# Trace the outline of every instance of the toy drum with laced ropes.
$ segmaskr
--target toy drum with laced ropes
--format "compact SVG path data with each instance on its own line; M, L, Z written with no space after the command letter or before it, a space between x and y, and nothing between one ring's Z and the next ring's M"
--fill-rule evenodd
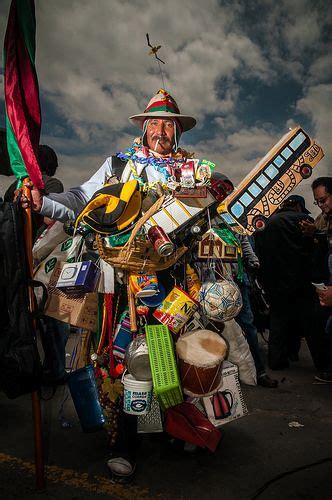
M208 330L197 330L188 332L181 336L176 343L176 349L178 357L178 362L183 392L189 396L194 397L200 397L212 395L222 386L222 364L227 352L227 345L223 338L219 336L216 332Z

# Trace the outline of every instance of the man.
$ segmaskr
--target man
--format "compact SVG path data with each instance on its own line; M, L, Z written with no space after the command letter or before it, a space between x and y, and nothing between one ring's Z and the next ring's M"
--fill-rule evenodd
M144 186L145 191L154 191L156 182L166 186L177 181L176 175L187 162L188 154L177 146L182 133L189 130L195 126L196 120L192 117L181 114L175 101L165 90L160 90L150 101L144 112L130 117L131 121L142 129L142 135L126 152L108 158L100 168L90 179L80 186L71 189L66 193L44 195L33 187L32 192L32 209L43 215L63 222L76 218L97 191L115 174L122 183L134 179ZM120 481L128 479L132 476L135 468L135 455L136 449L134 416L129 415L123 416L122 422L119 426L119 456L115 456L107 463L114 479ZM190 158L198 169L200 164L199 160ZM28 200L23 197L22 202L23 207L27 206Z
M314 203L320 207L321 213L316 219L314 224L302 224L302 231L306 234L313 237L315 251L314 270L314 283L324 283L328 286L317 288L317 292L321 306L318 318L323 324L326 335L326 340L328 360L328 364L327 369L316 376L318 380L326 382L332 382L332 283L332 177L319 177L312 184L312 188L315 201Z
M257 234L255 248L261 264L261 276L263 285L267 293L270 306L270 329L268 350L269 364L270 368L276 370L285 368L289 366L289 360L296 360L300 337L305 337L315 365L318 371L326 369L326 355L321 330L316 321L315 311L317 303L311 282L312 278L312 260L313 244L312 239L305 237L301 230L300 223L308 219L308 211L305 206L305 201L301 196L293 195L285 200L279 211L268 220L266 227L262 232Z
M236 280L241 292L243 305L241 311L235 319L242 329L245 334L255 365L257 377L257 384L263 387L270 388L276 388L278 385L278 381L269 377L266 372L261 352L258 341L258 336L257 329L254 323L254 317L250 301L250 281L247 273L257 273L260 266L259 261L251 246L248 237L244 235L239 235L238 238L241 244L243 254L245 270L242 281Z
M318 206L321 210L321 214L315 220L314 224L307 221L302 221L304 222L300 224L304 232L307 228L307 234L313 234L318 231L322 231L326 230L332 213L332 177L320 177L315 180L312 184L312 188L315 201L314 204Z

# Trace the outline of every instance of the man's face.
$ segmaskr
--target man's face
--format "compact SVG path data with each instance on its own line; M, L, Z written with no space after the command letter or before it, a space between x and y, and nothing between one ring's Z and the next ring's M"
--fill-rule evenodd
M172 150L174 142L174 121L167 119L149 119L146 133L147 143L150 149L160 154L164 155L168 155Z
M313 190L313 192L314 198L316 203L324 214L332 214L332 196L331 194L327 192L325 186L319 186Z

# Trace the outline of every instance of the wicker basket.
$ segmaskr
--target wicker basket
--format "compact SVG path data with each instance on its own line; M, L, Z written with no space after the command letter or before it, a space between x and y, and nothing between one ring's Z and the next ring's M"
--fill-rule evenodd
M187 247L184 246L177 248L173 254L167 257L161 257L153 248L150 242L144 236L137 234L148 219L161 208L166 196L161 196L137 222L127 243L122 247L106 248L104 244L103 237L99 234L96 235L96 241L99 254L102 259L114 267L121 268L133 272L138 272L143 271L147 273L159 271L169 268L177 262L182 255L187 251Z

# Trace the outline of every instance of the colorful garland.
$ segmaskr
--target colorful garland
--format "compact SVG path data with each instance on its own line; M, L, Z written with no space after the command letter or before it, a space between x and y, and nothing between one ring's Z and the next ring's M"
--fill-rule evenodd
M148 156L144 154L143 145L134 144L125 150L125 152L120 152L115 155L122 160L128 161L131 160L138 163L142 164L145 166L151 165L158 171L164 173L164 170L170 167L177 167L178 162L181 164L187 162L187 156L184 157L184 152L180 151L183 156L182 158L166 157L168 158L160 158L150 155ZM142 152L144 156L137 154Z

